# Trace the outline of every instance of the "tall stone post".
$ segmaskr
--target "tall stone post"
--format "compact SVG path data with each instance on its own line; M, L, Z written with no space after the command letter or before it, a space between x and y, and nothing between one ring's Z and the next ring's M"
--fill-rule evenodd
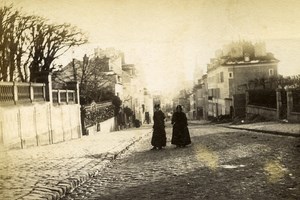
M46 85L46 91L45 98L46 96L46 101L48 101L52 103L53 102L52 93L52 76L51 72L45 71L41 72L37 72L31 75L34 76L33 80L35 81L33 82L41 83L45 83Z
M34 92L33 87L31 81L30 83L30 87L29 85L30 89L30 98L31 104L34 100Z
M276 117L278 121L281 117L282 109L282 100L281 93L281 89L276 89L276 107L277 105L276 109L277 107L276 112Z
M249 101L250 95L249 94L249 90L246 90L245 95L245 116L247 120L249 116L247 108L249 104L250 100Z
M246 109L249 103L249 92L250 91L246 90L245 97L245 103Z
M78 135L80 139L84 133L85 135L85 128L84 123L85 113L83 111L84 108L81 105L80 107L80 102L79 87L79 83L78 85L77 81L69 81L71 82L67 82L67 89L70 90L75 90L75 103L78 104L79 107L78 112L79 125L78 128Z
M49 72L47 76L46 74L46 81L47 79L46 86L47 84L46 91L46 100L52 103L53 103L52 90L52 74L50 73Z
M292 90L290 89L286 89L287 97L287 119L289 120L293 107L293 106Z
M49 135L48 133L49 139L49 144L53 144L53 120L52 122L53 118L52 108L53 104L52 87L52 76L51 72L45 71L41 72L31 73L32 78L33 76L32 80L33 82L40 83L44 83L45 85L44 89L43 89L45 101L51 102L49 103L48 110L49 115L48 122L49 126L48 127Z
M13 84L13 97L14 103L16 106L18 99L18 93L17 82L14 81Z

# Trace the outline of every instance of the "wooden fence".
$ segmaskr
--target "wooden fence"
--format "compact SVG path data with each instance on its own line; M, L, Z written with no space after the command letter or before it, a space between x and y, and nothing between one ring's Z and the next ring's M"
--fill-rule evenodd
M0 146L5 146L8 148L26 148L32 146L36 146L56 143L82 137L79 99L79 90L77 82L71 82L67 83L67 89L52 89L51 74L45 78L45 83L31 83L9 82L0 82Z
M20 103L31 102L37 102L46 101L46 85L43 83L29 83L9 82L0 82L0 104L3 105L15 105Z
M42 102L47 101L46 96L46 83L31 83L9 82L0 82L0 105L14 105L26 103L38 102ZM76 90L62 89L52 89L52 103L55 105L63 104L76 103Z
M53 89L52 92L52 100L53 104L60 104L64 103L68 104L70 103L74 103L76 102L75 98L76 100L76 94L75 90L69 90L65 89L67 90L57 89Z

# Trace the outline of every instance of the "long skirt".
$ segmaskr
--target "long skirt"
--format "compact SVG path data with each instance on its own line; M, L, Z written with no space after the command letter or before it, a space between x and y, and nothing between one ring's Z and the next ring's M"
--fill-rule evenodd
M154 128L152 137L151 141L151 145L155 147L165 147L166 145L166 133L164 128Z
M173 128L171 143L172 144L179 146L185 146L191 144L191 140L188 128L187 126L178 126L174 125Z

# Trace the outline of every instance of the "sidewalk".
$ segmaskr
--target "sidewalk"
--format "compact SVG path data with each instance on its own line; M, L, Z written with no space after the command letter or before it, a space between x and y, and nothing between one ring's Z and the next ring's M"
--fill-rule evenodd
M27 199L35 200L40 199L58 199L71 190L91 177L93 177L119 154L124 151L151 131L150 127L146 126L147 127L135 128L115 132L105 133L98 133L97 135L83 136L82 138L57 144L50 145L18 150L0 151L0 200Z
M207 120L188 120L188 124L193 125L202 125L211 124L211 122Z
M300 137L300 124L298 123L287 123L281 122L272 121L268 122L262 122L246 124L234 125L227 124L221 125L228 128L246 130L258 132L274 134L279 135L287 136Z
M194 124L205 125L207 124L220 126L233 129L245 130L258 132L265 133L281 135L286 136L300 137L300 124L298 123L287 123L275 121L263 122L252 123L246 124L233 125L230 123L215 124L205 120L194 120L187 122L190 124Z

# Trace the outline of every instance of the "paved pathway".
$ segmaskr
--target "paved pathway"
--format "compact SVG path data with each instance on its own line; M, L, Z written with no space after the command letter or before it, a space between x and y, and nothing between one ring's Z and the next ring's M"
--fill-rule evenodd
M146 135L151 131L150 126L145 128L131 129L108 133L101 133L96 135L84 136L83 138L57 144L30 148L20 150L0 151L0 200L27 199L57 199L87 179L95 175L121 152L125 150L131 145Z
M20 150L9 150L11 151L0 150L0 199L8 200L21 199L57 199L65 194L86 180L96 175L121 152L125 151L131 145L145 136L150 135L151 125L147 125L146 127L138 128L116 132L108 133L103 133L92 136L86 136L80 139L70 141L57 144L31 148ZM299 124L280 124L271 122L262 124L240 125L232 128L254 128L264 130L275 130L288 133L299 134ZM202 126L208 122L189 122L197 125Z
M243 124L233 125L235 124L227 123L215 124L215 125L235 129L246 130L264 133L269 133L289 136L300 137L300 123L289 123L274 121L270 121L268 122L263 122ZM202 120L194 120L189 122L191 124L195 124L202 125L209 124L213 125L213 124L208 121Z
M287 123L281 122L272 121L268 122L262 122L249 124L231 125L226 125L231 128L235 128L249 130L255 130L259 132L272 133L272 132L275 134L287 135L299 137L300 135L300 123Z
M170 144L171 128L167 129L168 146L163 150L149 151L150 136L144 138L119 157L100 173L76 189L70 194L63 198L63 200L80 200L84 199L93 200L148 200L152 199L163 200L182 200L186 199L225 200L229 199L238 200L260 199L265 200L295 200L300 198L300 171L298 170L300 161L299 153L298 138L273 135L225 128L220 126L204 125L190 125L192 144L185 148L175 148Z

